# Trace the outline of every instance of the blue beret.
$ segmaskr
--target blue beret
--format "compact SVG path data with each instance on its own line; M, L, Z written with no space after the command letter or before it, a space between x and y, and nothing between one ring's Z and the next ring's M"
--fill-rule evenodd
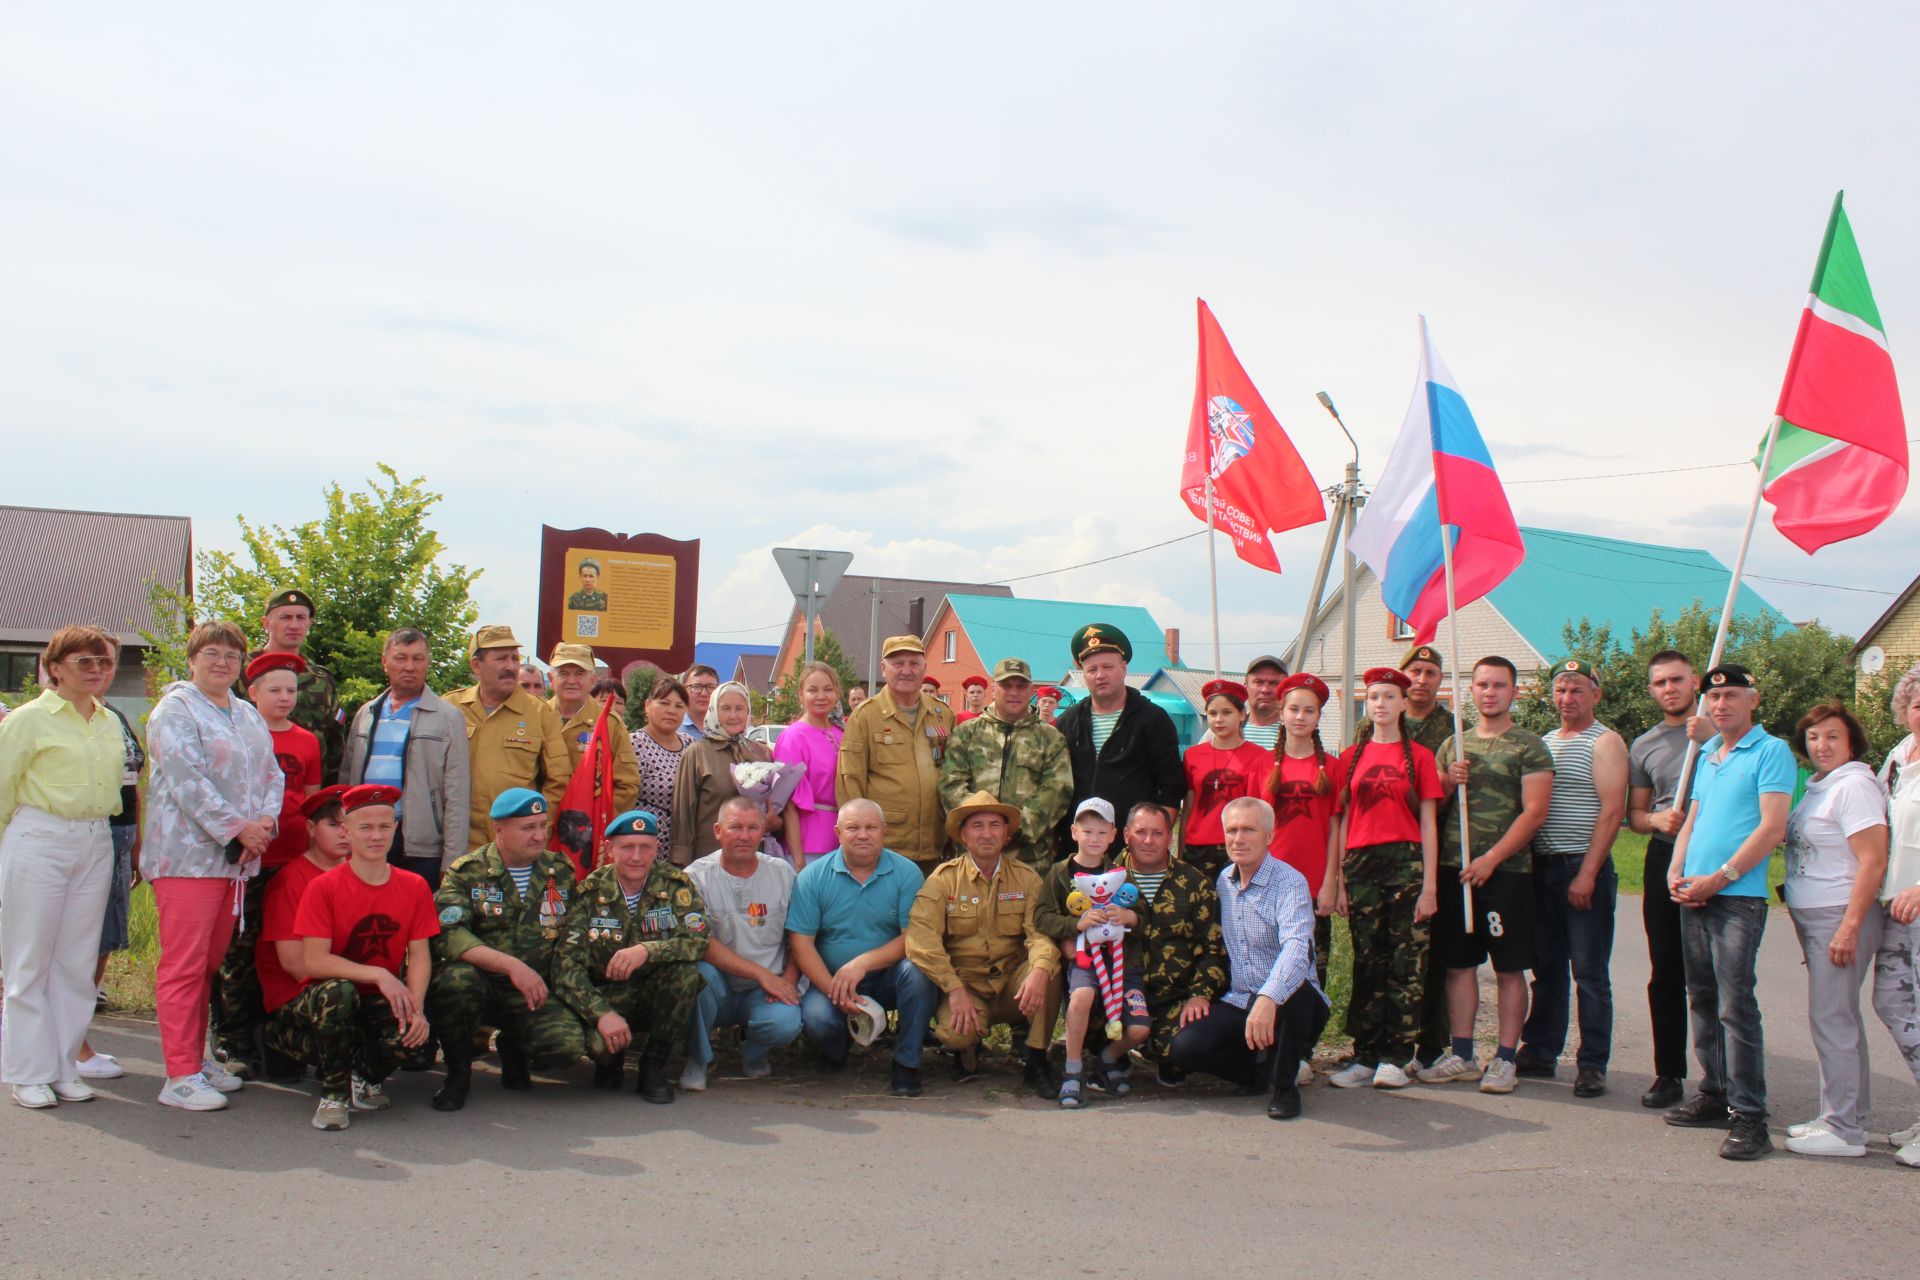
M657 816L647 810L630 810L614 818L605 829L604 836L608 839L629 835L659 836L659 824Z
M499 820L547 813L547 804L541 793L525 788L515 787L502 792L492 803L489 812L490 819Z

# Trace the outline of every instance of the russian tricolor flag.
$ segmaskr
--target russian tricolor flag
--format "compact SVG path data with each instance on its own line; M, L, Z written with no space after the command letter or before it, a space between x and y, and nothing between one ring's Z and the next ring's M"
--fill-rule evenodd
M1524 544L1488 450L1468 406L1432 342L1423 316L1420 321L1422 352L1417 384L1399 438L1352 534L1350 550L1380 578L1385 607L1416 630L1416 643L1427 643L1447 611L1442 540L1443 527L1451 538L1456 607L1481 598L1507 577L1525 558Z

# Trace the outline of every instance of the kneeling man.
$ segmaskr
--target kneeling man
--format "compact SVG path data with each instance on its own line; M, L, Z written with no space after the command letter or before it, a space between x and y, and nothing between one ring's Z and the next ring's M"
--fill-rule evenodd
M447 1075L432 1104L450 1113L464 1107L470 1087L475 1038L482 1026L497 1028L503 1087L520 1092L531 1088L530 1070L572 1067L586 1052L585 1026L565 1002L550 998L563 926L576 888L572 858L547 849L548 807L541 793L517 787L502 791L489 808L494 840L449 864L436 897L442 933L435 945L436 965L427 995L427 1010L443 1045Z
M1035 924L1035 914L1045 887L1040 875L1025 863L1002 856L1021 815L1018 809L998 802L990 793L976 792L949 812L945 829L967 852L936 867L915 898L905 942L907 956L943 994L935 1016L935 1035L955 1057L955 1078L965 1081L978 1075L977 1049L992 1024L1025 1025L1024 1082L1041 1098L1057 1099L1060 1081L1047 1056L1057 1012L1050 984L1061 963L1057 947Z
M905 931L924 877L909 859L884 847L886 824L882 808L870 799L853 799L840 808L835 827L840 843L835 851L810 861L797 878L787 920L789 945L810 985L800 1009L807 1038L822 1052L826 1069L835 1072L845 1066L851 1039L847 1018L866 996L899 1015L899 1032L892 1065L890 1092L897 1097L921 1096L920 1064L926 1029L939 997L938 989L906 958Z
M320 1081L322 1098L311 1123L320 1130L346 1130L350 1109L383 1110L389 1103L378 1087L429 1035L423 1008L431 967L429 940L439 934L431 891L424 878L387 861L397 823L398 788L364 784L345 790L341 800L350 855L346 862L313 878L300 895L292 930L303 940L300 962L305 982L298 994L276 1010L267 1030L274 1051L313 1066Z
M1313 979L1314 908L1306 882L1297 870L1269 855L1275 815L1266 801L1244 796L1227 804L1222 815L1229 865L1219 876L1217 888L1229 964L1229 990L1174 1036L1169 1053L1179 1071L1207 1071L1253 1092L1271 1091L1267 1114L1278 1121L1299 1116L1298 1066L1310 1053L1329 1016L1329 1004Z
M588 1042L596 1057L595 1087L617 1090L621 1085L625 1052L637 1037L645 1037L636 1091L647 1102L666 1104L675 1098L666 1074L668 1059L691 1015L703 981L696 964L707 946L706 909L695 886L683 871L660 859L659 818L645 810L632 810L618 816L605 828L604 862L581 882L569 915L556 988L561 998L594 1028L605 1050Z

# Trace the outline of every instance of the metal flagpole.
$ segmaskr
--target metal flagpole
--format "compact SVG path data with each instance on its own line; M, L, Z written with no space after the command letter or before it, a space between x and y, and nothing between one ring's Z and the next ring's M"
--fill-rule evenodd
M1743 533L1730 578L1728 592L1718 624L1715 639L1707 666L1708 671L1720 665L1737 601L1737 597L1773 453L1783 420L1775 415L1770 425L1759 464L1755 487ZM1686 793L1700 747L1689 738L1675 793L1676 801ZM1704 713L1704 690L1696 703L1695 716Z
M1355 597L1356 558L1351 550L1351 538L1356 525L1358 506L1358 464L1349 464L1349 500L1347 504L1343 537L1344 571L1343 594L1343 660L1341 686L1342 710L1342 747L1351 746L1357 735L1354 701L1352 696L1357 656L1357 613Z
M1446 602L1449 632L1449 651L1452 655L1452 713L1454 736L1454 759L1465 759L1462 714L1462 698L1459 667L1461 651L1459 647L1451 534L1447 526L1441 525ZM1472 859L1466 787L1464 783L1457 787L1457 799L1463 872ZM1470 881L1462 881L1466 933L1474 933L1473 887Z
M1208 517L1208 550L1210 605L1212 632L1212 648L1214 677L1218 680L1222 674L1215 538L1215 519L1213 495L1213 454L1217 446L1212 445L1211 436L1205 486L1205 499Z

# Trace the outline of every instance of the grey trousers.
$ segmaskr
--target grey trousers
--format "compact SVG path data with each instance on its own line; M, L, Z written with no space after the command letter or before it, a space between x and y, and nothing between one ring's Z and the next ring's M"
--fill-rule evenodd
M1920 920L1904 925L1893 920L1883 902L1876 911L1883 921L1881 938L1874 964L1873 1008L1893 1038L1916 1082L1920 1084L1920 976L1916 970L1920 963Z
M1809 972L1808 1018L1819 1066L1820 1113L1817 1122L1836 1137L1852 1144L1864 1144L1870 1103L1870 1069L1866 1029L1861 1009L1861 989L1881 943L1883 912L1870 909L1861 923L1854 962L1844 968L1833 965L1828 947L1847 910L1844 905L1789 910Z

